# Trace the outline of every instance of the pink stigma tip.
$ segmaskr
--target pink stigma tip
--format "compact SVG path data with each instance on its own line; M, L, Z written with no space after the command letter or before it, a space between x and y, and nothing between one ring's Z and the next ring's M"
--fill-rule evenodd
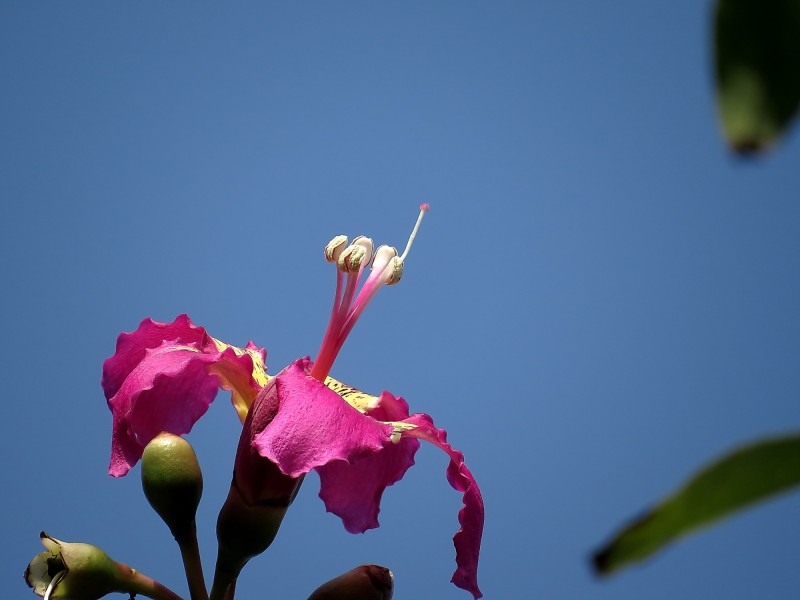
M423 211L428 211L429 209L429 204L427 203L422 203L420 206L420 210Z

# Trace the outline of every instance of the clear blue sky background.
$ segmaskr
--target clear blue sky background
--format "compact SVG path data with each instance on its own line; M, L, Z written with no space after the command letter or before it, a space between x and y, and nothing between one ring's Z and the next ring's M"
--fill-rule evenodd
M592 577L586 558L614 529L669 491L705 462L743 441L799 427L800 349L800 141L795 130L770 157L746 164L729 156L719 137L710 76L710 2L252 2L34 2L7 0L0 5L0 155L3 414L0 579L7 598L31 598L19 575L39 547L37 532L100 545L114 556L186 594L177 548L139 490L139 468L120 481L106 476L112 421L99 385L102 361L113 353L116 336L147 316L168 321L183 311L224 341L266 345L271 372L319 348L335 280L320 251L334 233L363 234L402 246L422 200L432 205L400 286L382 291L346 345L332 375L368 391L392 390L445 427L480 482L488 511L479 580L487 598L641 599L795 597L798 585L797 495L785 497L674 546L651 562L604 582ZM469 599L450 583L459 496L445 483L445 455L425 447L406 479L386 492L379 530L350 536L317 498L318 478L309 477L273 548L252 563L239 582L240 598L302 598L321 582L365 561L384 564L395 570L397 599ZM213 571L215 515L227 491L239 424L224 394L190 435L207 478L198 527L208 576Z

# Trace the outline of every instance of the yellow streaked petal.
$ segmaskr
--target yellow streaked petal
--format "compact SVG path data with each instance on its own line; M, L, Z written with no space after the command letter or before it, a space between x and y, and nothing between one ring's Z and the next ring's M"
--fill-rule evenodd
M326 377L324 384L335 392L354 408L360 412L365 413L369 410L374 408L378 405L379 397L365 393L359 390L330 377Z
M393 426L393 432L390 438L391 442L398 443L400 440L403 432L409 430L414 429L418 426L411 423L399 422L392 422L382 422L382 423Z
M222 388L232 392L231 401L241 422L244 423L248 412L258 392L249 382L242 381L240 375L234 370L229 369L224 363L219 363L210 367L209 370L219 376ZM257 350L237 347L211 337L212 341L220 352L230 349L238 356L249 355L253 366L250 376L260 389L266 386L271 378L267 373L265 365L261 355Z
M262 387L266 386L271 378L267 373L265 364L260 353L256 350L237 347L218 340L212 337L212 340L217 348L221 352L230 347L238 356L242 356L246 354L250 354L253 364L253 371L252 375L254 380Z
M379 403L380 397L368 394L332 378L328 376L325 380L325 385L335 392L354 408L360 412L365 413L377 407ZM390 426L394 429L390 439L394 443L399 443L403 432L416 428L415 424L398 421L379 421L382 423Z

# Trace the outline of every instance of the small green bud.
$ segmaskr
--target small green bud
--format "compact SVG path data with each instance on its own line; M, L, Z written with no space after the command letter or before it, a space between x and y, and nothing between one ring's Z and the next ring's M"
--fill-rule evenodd
M181 541L194 534L196 513L202 493L203 485L202 473L195 454L190 444L179 436L168 433L161 433L146 446L142 459L142 484L145 495L150 504L166 523L176 540Z
M391 600L393 593L393 576L390 570L378 565L362 565L327 582L318 588L309 596L308 600Z
M45 532L41 532L40 537L46 551L35 556L28 566L24 574L25 581L34 592L46 600L96 600L114 592L126 593L132 597L138 593L157 600L182 600L179 596L162 585L125 564L117 563L98 547L84 543L68 543L48 536Z
M125 579L126 569L130 572L130 568L115 562L101 549L89 544L81 543L68 543L52 538L41 532L40 539L47 550L37 555L28 566L24 575L26 581L36 594L51 600L67 599L74 600L95 600L113 592L126 590Z

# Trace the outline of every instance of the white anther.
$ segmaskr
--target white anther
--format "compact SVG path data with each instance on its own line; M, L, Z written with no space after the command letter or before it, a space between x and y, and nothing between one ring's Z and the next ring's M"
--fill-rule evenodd
M397 252L396 248L385 245L381 245L376 251L373 263L371 268L381 273L391 259L397 256Z
M365 249L366 253L362 261L365 264L369 264L372 258L374 245L372 239L364 236L358 236L353 240L352 244L360 246Z

